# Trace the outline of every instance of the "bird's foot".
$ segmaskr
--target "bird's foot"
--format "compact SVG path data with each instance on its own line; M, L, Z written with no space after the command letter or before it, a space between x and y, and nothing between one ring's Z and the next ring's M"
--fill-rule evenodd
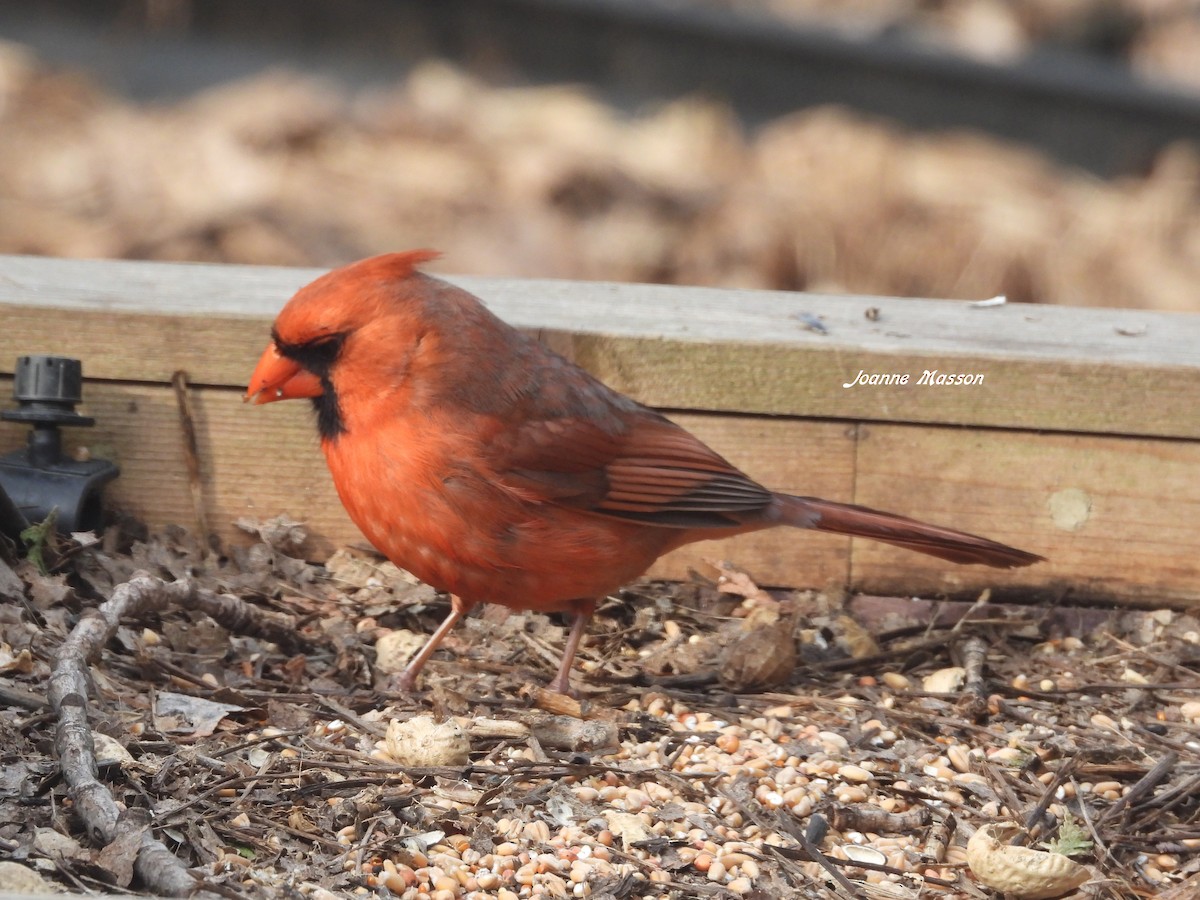
M580 699L580 693L572 688L568 677L564 677L560 675L549 682L546 686L547 691L563 694L574 699Z
M406 670L395 679L395 690L399 692L410 693L414 691L416 687L417 673Z

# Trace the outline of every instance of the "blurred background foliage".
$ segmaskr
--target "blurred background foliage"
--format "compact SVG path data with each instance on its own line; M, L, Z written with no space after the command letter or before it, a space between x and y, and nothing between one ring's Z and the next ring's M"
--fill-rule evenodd
M1200 129L1200 4L1187 0L715 0L635 3L622 0L508 0L491 4L386 2L259 4L255 16L218 1L47 2L0 15L0 253L327 266L389 250L429 245L446 253L441 270L464 274L613 280L976 299L1005 293L1011 300L1183 310L1200 309L1200 155L1192 138ZM940 122L928 110L841 99L865 74L898 84L898 96L919 105L924 81L975 92L1013 127L972 126L970 95ZM748 71L747 58L807 67L803 78ZM1100 111L1093 131L1075 133L1068 117L1093 101ZM1155 133L1128 153L1144 110ZM1095 154L1110 136L1117 150Z

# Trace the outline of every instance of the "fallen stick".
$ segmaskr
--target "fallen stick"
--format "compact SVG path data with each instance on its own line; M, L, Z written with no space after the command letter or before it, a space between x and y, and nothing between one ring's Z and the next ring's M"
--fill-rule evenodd
M98 780L93 737L88 721L89 665L115 633L122 618L141 616L193 598L196 589L187 582L168 583L139 571L127 582L116 587L109 600L84 614L56 652L48 689L48 700L58 719L55 745L62 773L76 812L84 824L90 839L99 846L108 847L119 841L136 841L137 849L132 871L149 891L168 896L219 896L197 893L201 883L165 845L153 837L143 818L121 810L107 787Z

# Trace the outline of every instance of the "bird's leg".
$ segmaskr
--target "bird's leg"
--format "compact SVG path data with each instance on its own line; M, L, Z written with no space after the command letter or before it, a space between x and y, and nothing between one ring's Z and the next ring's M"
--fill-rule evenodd
M574 659L579 645L594 611L596 604L595 600L579 601L574 612L574 620L564 647L563 653L558 672L554 679L546 686L548 690L560 693L571 694L570 681L570 674Z
M424 665L436 650L444 638L453 628L476 604L463 602L457 595L451 595L451 611L421 649L408 664L398 679L398 688L402 691L410 691L414 689L416 680Z

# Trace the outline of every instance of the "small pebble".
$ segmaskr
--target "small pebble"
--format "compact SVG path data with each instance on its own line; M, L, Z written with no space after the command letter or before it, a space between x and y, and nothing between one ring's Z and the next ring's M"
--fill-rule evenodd
M728 733L723 733L716 738L715 744L719 749L728 754L733 754L737 752L740 746L740 739L736 734Z
M841 778L847 781L861 783L870 781L873 777L870 771L857 765L848 764L839 766L838 773Z
M884 684L888 687L894 690L906 690L910 688L911 684L910 679L901 673L891 672L885 672L881 677Z
M955 744L948 749L946 755L948 760L955 770L960 773L966 773L970 771L970 750L966 745L960 744Z
M644 791L636 789L631 789L626 794L624 798L625 809L629 812L639 812L649 806L651 801L649 795ZM547 823L539 822L538 824L545 828Z
M845 737L837 733L828 731L820 731L817 736L820 741L827 747L834 751L841 753L849 750L849 742Z
M479 889L487 891L493 890L499 886L501 882L500 876L496 873L484 870L479 872L476 877Z

